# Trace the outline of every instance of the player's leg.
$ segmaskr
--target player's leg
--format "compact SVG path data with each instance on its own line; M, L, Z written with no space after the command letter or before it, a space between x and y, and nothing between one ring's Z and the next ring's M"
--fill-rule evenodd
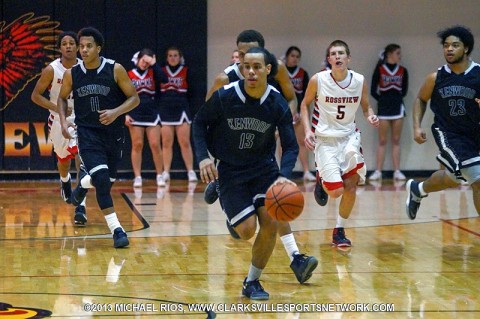
M289 223L287 222L282 222L278 221L278 231L280 238L290 260L290 267L294 273L297 279L300 283L304 283L311 277L313 272L318 265L318 261L315 257L302 254L300 252L295 239Z
M340 201L339 208L339 212L337 216L337 220L335 228L333 232L332 239L333 244L339 247L347 247L351 246L351 242L347 237L346 239L345 230L346 222L350 215L353 209L356 199L356 190L359 179L359 177L356 173L347 177L343 180L344 188L342 197Z

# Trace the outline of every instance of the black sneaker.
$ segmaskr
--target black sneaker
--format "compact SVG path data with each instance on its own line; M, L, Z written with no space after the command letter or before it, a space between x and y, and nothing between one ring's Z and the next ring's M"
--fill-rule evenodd
M60 191L62 199L67 203L71 203L72 188L71 187L71 178L68 178L70 179L66 182L61 181L61 186Z
M320 206L324 206L327 204L328 200L328 195L324 189L320 178L317 178L317 181L315 187L314 193L314 197L316 201Z
M333 230L332 243L332 244L338 247L349 247L351 246L351 242L350 240L346 238L344 228L336 228Z
M238 234L230 224L228 220L226 220L226 225L229 232L231 236L235 239L240 239L240 236Z
M87 221L86 211L85 206L80 205L75 208L75 210L74 221L76 225L85 225Z
M260 283L258 279L251 281L247 282L247 278L246 277L243 283L242 294L243 295L253 300L267 300L269 299L269 295L263 288Z
M419 186L419 182L415 181L411 179L407 181L406 186L407 195L406 206L406 212L408 217L413 221L416 217L417 213L420 206L421 199L427 196L428 195L422 196L420 193Z
M290 267L294 273L298 281L302 284L308 280L312 275L312 273L318 265L318 261L315 257L311 256L307 256L304 254L295 254L293 260L290 265Z
M113 237L114 243L114 247L117 248L125 247L129 245L129 241L126 234L121 227L119 227L114 230Z
M74 223L77 225L85 225L87 221L86 211L85 206L80 205L75 208Z
M74 206L78 206L82 203L88 192L88 189L82 187L81 185L81 181L84 177L88 175L88 174L83 165L80 165L79 175L77 179L77 185L75 189L73 191L71 197L71 202Z
M209 183L206 187L204 193L204 199L207 204L213 204L218 198L219 197L218 192L218 180L216 180L214 181Z

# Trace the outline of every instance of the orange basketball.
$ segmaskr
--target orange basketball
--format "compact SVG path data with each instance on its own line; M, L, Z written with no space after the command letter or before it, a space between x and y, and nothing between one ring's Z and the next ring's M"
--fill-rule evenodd
M275 219L279 221L291 221L297 218L302 213L304 206L304 196L298 187L288 183L279 183L269 188L266 193L265 206L269 214Z

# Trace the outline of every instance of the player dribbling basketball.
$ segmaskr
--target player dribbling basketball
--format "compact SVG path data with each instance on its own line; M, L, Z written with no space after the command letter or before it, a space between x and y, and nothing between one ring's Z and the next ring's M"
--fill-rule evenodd
M259 279L274 249L277 232L277 223L268 214L264 205L265 192L274 183L293 183L286 178L291 175L298 153L298 148L292 123L292 115L285 100L277 90L267 84L267 76L276 74L276 58L265 49L256 47L248 50L244 58L243 80L229 84L214 93L198 112L193 122L193 135L197 160L199 161L200 175L203 182L210 182L218 178L220 190L220 200L229 221L242 240L248 240L255 235L258 220L260 229L253 246L251 265L243 284L242 295L254 300L269 300L269 295L260 284ZM283 151L280 171L274 155L276 129L278 129ZM208 154L208 150L220 162L217 169Z

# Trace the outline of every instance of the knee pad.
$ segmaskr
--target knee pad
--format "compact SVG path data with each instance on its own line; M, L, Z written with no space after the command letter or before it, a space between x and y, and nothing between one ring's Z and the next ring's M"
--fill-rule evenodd
M111 184L108 169L100 169L91 175L93 185L95 186L96 192L97 201L99 206L101 210L108 208L113 207L113 201L110 192L111 188Z

